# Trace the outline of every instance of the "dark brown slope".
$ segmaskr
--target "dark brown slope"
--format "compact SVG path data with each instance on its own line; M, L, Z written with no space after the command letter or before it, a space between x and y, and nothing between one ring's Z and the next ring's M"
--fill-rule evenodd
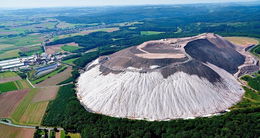
M220 45L215 45L208 40L206 39L199 39L188 43L185 47L185 51L192 57L197 60L201 61L205 63L208 62L213 64L219 67L224 69L230 73L233 74L237 72L238 70L238 66L242 65L245 61L245 57L243 56L239 53L231 46L227 46L219 44Z

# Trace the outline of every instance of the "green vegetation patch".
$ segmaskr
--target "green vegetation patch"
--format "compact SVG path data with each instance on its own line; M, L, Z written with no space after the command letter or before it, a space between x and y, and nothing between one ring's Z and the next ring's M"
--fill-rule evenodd
M129 27L128 29L132 30L137 29L137 27Z
M26 80L17 80L17 81L2 83L0 85L0 94L4 92L19 90L27 88L30 88L31 87Z
M0 86L0 94L6 92L11 91L18 90L17 86L16 86L15 82L8 82L4 83L1 83Z
M70 59L62 61L63 62L67 64L74 64L74 61L78 59L79 58L73 58L71 59Z
M156 35L161 34L166 32L151 31L141 31L141 35Z
M245 91L245 93L241 102L240 102L236 105L231 108L232 109L248 108L259 108L260 106L260 92L258 92L249 88L245 87L243 87Z
M3 72L1 73L0 74L0 79L8 78L13 77L19 76L14 72Z
M72 52L76 50L80 49L80 47L76 46L65 45L60 48L65 51Z
M255 77L250 76L248 75L241 77L241 79L247 81L249 86L254 89L258 91L260 91L260 74L256 74Z
M24 46L38 44L41 42L40 39L40 35L27 35L25 36L9 37L0 38L0 42L3 44L8 44L20 47L20 46Z

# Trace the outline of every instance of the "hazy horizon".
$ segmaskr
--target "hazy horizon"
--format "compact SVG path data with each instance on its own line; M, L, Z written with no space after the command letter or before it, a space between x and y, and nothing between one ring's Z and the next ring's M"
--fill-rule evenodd
M118 6L137 5L151 5L170 4L186 4L205 3L219 3L238 2L252 2L257 0L210 0L212 1L204 0L184 0L180 2L181 1L175 0L163 0L159 1L155 0L144 0L140 1L136 0L128 0L124 1L116 0L111 0L107 1L103 0L96 0L94 1L84 0L38 0L10 0L6 1L0 1L0 8L35 8L54 7L76 7L95 6Z

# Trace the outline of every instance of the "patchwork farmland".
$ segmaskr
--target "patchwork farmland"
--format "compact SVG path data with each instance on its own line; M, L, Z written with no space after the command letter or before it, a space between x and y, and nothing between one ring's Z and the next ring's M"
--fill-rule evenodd
M32 88L26 95L19 105L18 105L16 109L11 116L11 118L15 123L19 124L36 125L40 125L42 118L45 112L49 102L51 100L56 96L56 91L50 91L54 93L50 95L46 95L49 94L51 93L44 90L42 90L39 88Z
M53 100L56 97L59 86L50 87L42 88L32 88L32 87L27 80L23 80L14 72L3 72L5 73L0 73L0 82L4 80L5 80L5 82L0 84L0 118L7 118L11 119L13 123L18 124L36 125L40 125L44 114L48 105L49 101ZM58 73L59 76L52 78L58 83L63 80L67 79L68 75L66 77L66 74L61 74L62 76L61 77ZM70 75L71 69L72 68L68 68L64 73L66 73Z
M12 113L13 113L24 97L28 92L30 90L20 90L18 91L14 91L1 94L0 95L0 118L9 118Z
M29 88L31 88L30 84L25 80L19 80L15 81L2 83L0 85L0 93L2 93L10 91L19 90Z

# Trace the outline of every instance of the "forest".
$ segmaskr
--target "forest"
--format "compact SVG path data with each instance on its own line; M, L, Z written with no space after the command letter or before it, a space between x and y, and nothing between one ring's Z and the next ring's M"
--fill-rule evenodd
M234 6L202 5L204 6L196 5L184 5L179 7L169 6L156 6L128 7L124 8L120 7L103 9L105 10L92 15L66 16L56 16L57 19L71 23L101 23L110 25L112 27L119 27L119 31L109 32L95 32L88 35L70 37L57 40L46 45L64 44L72 42L76 42L83 48L76 51L78 53L87 51L87 50L99 47L118 47L125 48L131 46L137 45L145 41L167 38L190 36L208 32L215 33L224 36L247 36L260 38L260 9L256 6L240 6L236 5ZM163 33L151 35L142 35L142 31L158 31ZM117 25L122 22L125 22L129 24L121 25ZM193 10L186 10L191 9Z
M70 83L70 85L63 86L60 90L56 99L50 103L49 107L43 121L43 125L50 126L59 126L65 128L66 131L73 132L80 132L83 138L84 137L144 137L148 138L153 137L224 137L257 137L258 133L260 120L259 116L260 108L248 108L239 110L235 110L224 115L216 116L208 118L200 118L188 120L181 120L183 119L169 121L155 122L142 121L123 119L110 117L93 113L87 112L77 99L75 94L74 85Z

